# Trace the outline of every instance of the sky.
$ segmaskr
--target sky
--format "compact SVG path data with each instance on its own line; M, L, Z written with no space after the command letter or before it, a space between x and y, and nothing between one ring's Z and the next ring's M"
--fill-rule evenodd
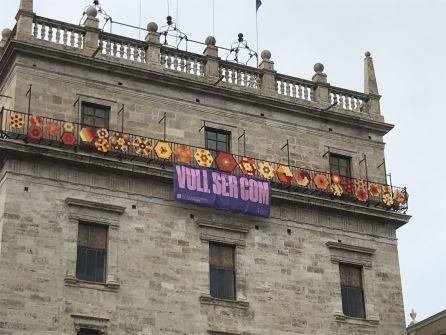
M406 321L410 321L409 312L413 307L418 314L417 321L421 320L446 309L446 240L446 222L443 210L446 188L446 180L442 170L446 169L445 140L442 135L445 130L446 112L441 100L446 93L446 28L446 0L268 0L264 0L257 17L259 50L267 49L271 51L276 70L281 73L311 80L314 63L320 62L324 64L329 84L358 91L363 91L363 60L365 51L372 52L381 98L381 111L387 121L397 126L386 137L386 163L395 185L407 187L410 194L409 211L411 222L397 231ZM257 49L255 0L215 0L215 20L213 25L213 2L209 0L101 0L102 7L116 21L139 26L139 10L141 1L141 21L144 28L150 20L157 22L160 27L165 25L168 8L179 28L191 39L202 41L214 32L218 45L228 47L237 39L237 34L242 32L252 48ZM91 0L34 0L34 10L38 15L78 24L85 8ZM0 0L0 29L13 27L19 0ZM112 32L138 38L138 32L133 29L121 29L115 24ZM221 51L220 56L225 58L226 54Z

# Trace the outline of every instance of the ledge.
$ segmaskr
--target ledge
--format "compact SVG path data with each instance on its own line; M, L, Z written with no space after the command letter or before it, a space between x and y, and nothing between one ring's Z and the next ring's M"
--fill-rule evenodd
M224 224L216 222L200 220L197 220L197 225L201 227L206 227L220 229L225 230L232 231L245 234L249 232L248 228L244 226L231 224L226 223Z
M358 246L350 245L342 243L336 242L328 242L327 241L326 246L331 249L337 249L354 252L358 253L362 253L367 255L371 255L375 253L376 249L367 248Z
M243 309L245 310L249 308L249 302L247 301L230 300L214 298L209 295L205 294L201 295L199 299L201 304L217 306L231 308Z
M68 286L82 288L98 290L104 291L115 292L119 290L120 286L120 284L116 282L112 282L102 283L86 281L80 280L74 277L70 276L66 276L64 279L65 285Z
M344 323L352 325L362 326L373 327L378 327L379 323L379 319L376 317L372 317L374 316L364 319L360 318L356 318L347 316L342 313L335 313L334 315L336 323L337 322Z
M120 206L108 204L96 202L81 199L71 198L66 198L66 200L65 201L67 205L72 206L84 207L91 208L104 211L118 213L120 214L124 212L126 208L122 206Z

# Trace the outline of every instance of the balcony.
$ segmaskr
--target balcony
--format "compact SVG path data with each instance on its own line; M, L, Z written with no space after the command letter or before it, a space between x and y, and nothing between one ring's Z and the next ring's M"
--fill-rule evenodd
M243 175L269 181L273 189L284 190L293 193L298 193L323 198L358 204L365 207L375 207L391 211L405 213L408 208L408 194L405 188L383 184L368 180L342 177L325 171L316 171L290 165L242 156L225 152L216 152L184 143L177 143L158 138L149 137L103 128L95 129L75 122L18 112L10 109L2 108L0 112L0 141L21 141L25 143L77 152L81 151L99 157L103 156L121 161L138 162L160 167L171 172L174 164L180 164L203 167L237 175Z

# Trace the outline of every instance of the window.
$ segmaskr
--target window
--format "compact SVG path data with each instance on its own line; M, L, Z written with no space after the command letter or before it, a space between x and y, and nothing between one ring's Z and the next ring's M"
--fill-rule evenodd
M107 255L107 228L102 226L82 223L79 223L78 234L77 260L76 269L76 278L82 280L94 282L105 282L106 257Z
M81 125L88 126L96 128L109 128L109 121L110 107L94 104L92 103L82 102L81 117Z
M218 151L230 152L230 132L222 130L211 128L205 127L205 143L206 149Z
M101 332L98 330L90 329L86 329L82 328L81 330L77 332L77 335L101 335Z
M330 172L333 173L337 174L344 177L351 178L351 157L344 156L332 154L330 154L329 160L330 168Z
M362 271L362 267L344 264L340 264L340 271L341 289L343 312L346 316L354 317L359 318L365 318L364 296L363 292Z
M235 248L236 247L210 243L209 247L210 251L210 295L215 298L231 300L235 300Z

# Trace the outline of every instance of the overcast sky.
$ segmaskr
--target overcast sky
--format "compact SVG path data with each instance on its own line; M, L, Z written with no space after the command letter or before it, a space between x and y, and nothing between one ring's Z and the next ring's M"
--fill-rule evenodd
M363 58L365 50L372 53L382 101L381 108L387 122L395 124L396 128L385 138L388 171L392 173L394 185L407 186L410 195L410 213L413 217L409 224L398 230L400 260L406 319L412 307L418 314L417 320L421 320L446 308L446 224L443 210L446 188L445 128L446 112L443 99L446 95L446 51L445 26L446 0L264 0L258 13L259 49L270 49L278 72L311 80L315 62L323 62L330 84L359 91L363 91ZM256 46L255 0L215 0L215 35L218 45L228 47L236 40L238 32L242 32L255 50ZM170 0L170 14L189 38L202 41L213 32L211 0ZM88 0L34 0L34 10L39 15L78 24ZM114 20L139 25L139 0L101 0L102 6ZM152 21L165 26L169 0L142 0L142 26ZM0 29L13 27L19 0L0 0ZM112 32L139 37L134 30L121 30L115 25Z

